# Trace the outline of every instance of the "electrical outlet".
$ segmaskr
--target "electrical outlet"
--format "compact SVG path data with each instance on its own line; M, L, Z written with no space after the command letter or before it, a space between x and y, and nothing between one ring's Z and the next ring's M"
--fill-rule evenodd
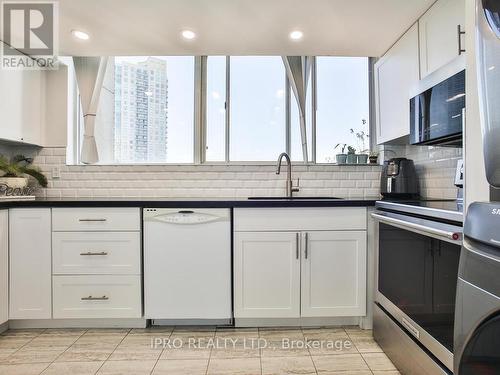
M53 167L52 172L52 178L55 179L59 179L61 177L60 172L60 168L58 167Z

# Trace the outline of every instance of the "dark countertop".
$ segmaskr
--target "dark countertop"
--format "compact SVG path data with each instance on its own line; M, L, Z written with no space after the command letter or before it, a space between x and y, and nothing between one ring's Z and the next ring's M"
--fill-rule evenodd
M247 207L367 207L374 206L376 201L381 197L358 198L350 199L291 199L265 199L261 200L242 198L144 198L140 197L126 198L89 198L38 198L34 200L19 200L15 201L11 200L5 201L0 200L0 208L29 207L122 207L183 208L224 208Z

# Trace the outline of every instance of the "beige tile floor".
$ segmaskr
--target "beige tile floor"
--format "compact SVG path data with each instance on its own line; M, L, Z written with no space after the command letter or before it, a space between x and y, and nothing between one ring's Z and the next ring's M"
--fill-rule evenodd
M183 327L163 327L146 329L71 329L11 330L0 335L0 375L85 375L89 374L112 375L127 374L140 375L144 374L203 375L225 374L230 375L317 374L324 375L395 375L399 373L372 337L372 332L353 327L337 328L294 329L278 328L251 328L247 329Z

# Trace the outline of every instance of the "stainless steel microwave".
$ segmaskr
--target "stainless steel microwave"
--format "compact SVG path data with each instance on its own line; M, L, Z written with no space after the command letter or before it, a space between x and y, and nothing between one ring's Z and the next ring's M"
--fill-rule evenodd
M465 106L465 70L461 70L443 80L433 84L429 87L429 78L422 82L420 86L425 88L410 99L410 143L417 145L437 145L462 146L463 119ZM431 79L435 77L428 77Z

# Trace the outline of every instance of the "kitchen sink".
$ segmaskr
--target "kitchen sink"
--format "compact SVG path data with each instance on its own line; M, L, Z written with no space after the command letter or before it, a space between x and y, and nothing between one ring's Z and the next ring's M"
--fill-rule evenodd
M247 199L252 200L334 200L341 199L343 198L333 197L307 197L303 196L293 197L284 197L280 196L274 197L266 196L268 197L250 197Z

